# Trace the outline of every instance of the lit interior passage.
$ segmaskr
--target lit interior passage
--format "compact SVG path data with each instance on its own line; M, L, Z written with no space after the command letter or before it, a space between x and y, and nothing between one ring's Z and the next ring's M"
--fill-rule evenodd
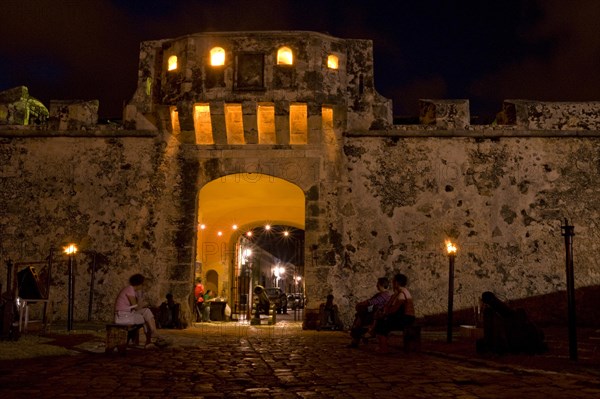
M273 104L258 104L257 115L258 137L259 144L276 144L275 112L275 108Z
M193 116L195 133L196 144L214 144L214 140L212 132L212 125L211 121L210 108L209 104L196 104L194 107L194 112Z
M180 125L177 108L173 106L174 107L170 107L171 128L173 133L180 133Z
M282 179L259 173L242 173L224 176L206 184L199 193L196 263L196 276L206 277L212 269L218 274L218 293L225 291L230 298L233 279L231 266L235 263L236 245L240 236L245 233L245 228L264 225L268 223L286 225L301 229L305 227L305 194L298 186Z
M168 71L172 71L177 69L178 65L178 61L177 56L173 56L175 55L168 57L168 67L167 65Z
M280 47L282 48L278 49L277 56L277 64L280 65L292 65L293 63L293 55L292 50L288 47Z
M290 107L290 144L307 144L308 121L307 112L307 104L296 103L298 104L291 104Z
M242 108L241 104L225 104L225 117L227 140L227 144L245 144L243 126L243 119Z
M219 47L215 47L210 50L210 65L213 66L223 66L225 63L225 51L223 48Z

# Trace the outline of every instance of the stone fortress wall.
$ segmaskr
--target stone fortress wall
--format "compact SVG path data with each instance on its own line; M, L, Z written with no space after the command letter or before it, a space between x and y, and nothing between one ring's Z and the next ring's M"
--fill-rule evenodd
M90 266L97 262L94 312L95 319L111 319L113 299L130 274L140 271L150 278L150 298L159 303L168 291L185 304L193 277L197 193L205 183L250 165L275 162L268 172L296 183L306 194L306 286L311 308L332 292L347 322L351 320L355 302L373 294L376 277L401 271L408 275L420 317L445 313L448 280L444 241L449 238L457 243L455 308L471 312L481 291L490 290L509 300L540 297L565 291L564 241L560 230L565 218L575 226L575 275L578 289L600 285L600 267L596 259L600 145L600 103L553 103L506 99L493 125L471 125L468 100L422 100L419 125L392 125L391 102L376 94L372 72L372 49L370 41L343 40L309 32L202 34L141 44L138 89L126 107L123 124L97 124L97 102L56 100L47 111L21 87L0 95L0 255L3 260L29 261L45 259L50 249L74 240L83 248L77 259L75 320L86 318ZM53 274L54 319L66 318L66 259L59 253ZM240 87L240 60L257 61L251 54L263 54L262 86ZM273 105L275 141L262 141L257 106ZM298 143L290 142L294 128L289 105L306 104L306 130ZM209 105L211 144L198 143L200 129L194 107L200 103ZM227 63L217 71L209 71L203 56L216 43L226 49ZM276 67L274 51L284 44L291 47L298 60L294 67ZM291 163L313 172L290 179L282 165ZM342 67L336 72L325 68L326 55L335 52ZM548 309L535 315L555 322L567 316ZM169 76L167 63L170 55L177 55L181 69ZM241 104L241 118L227 114L228 104ZM581 322L598 323L595 314L580 312Z

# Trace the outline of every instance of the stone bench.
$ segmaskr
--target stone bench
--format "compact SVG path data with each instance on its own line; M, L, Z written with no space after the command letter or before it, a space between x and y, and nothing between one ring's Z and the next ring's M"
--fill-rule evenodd
M127 347L131 343L135 345L139 345L139 330L143 328L143 324L116 324L106 324L106 344L105 353L111 353L116 348L120 354L124 355Z
M416 324L408 326L403 330L394 330L389 333L390 338L394 337L398 337L402 336L403 342L403 348L406 353L413 351L419 351L421 344L421 326Z

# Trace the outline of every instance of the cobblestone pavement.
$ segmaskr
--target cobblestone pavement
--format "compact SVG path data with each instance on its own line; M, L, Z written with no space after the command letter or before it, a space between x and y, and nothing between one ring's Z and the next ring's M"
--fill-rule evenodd
M421 351L406 354L397 346L389 355L376 354L374 343L355 349L347 349L349 335L343 332L303 331L299 323L278 322L277 326L253 326L230 323L199 324L184 330L161 330L172 344L166 348L129 348L125 356L105 354L101 331L97 331L97 339L91 339L76 347L73 355L4 361L0 361L0 398L15 398L231 398L423 398L600 398L600 371L592 368L568 368L564 370L551 370L496 362L441 350L445 347L425 332ZM458 341L454 347L459 348L462 344Z

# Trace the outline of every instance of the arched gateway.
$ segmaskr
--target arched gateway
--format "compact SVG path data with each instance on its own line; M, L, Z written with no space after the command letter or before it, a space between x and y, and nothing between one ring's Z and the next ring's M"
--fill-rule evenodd
M287 287L293 287L294 282L304 278L304 265L305 193L300 187L281 178L259 173L237 173L216 179L203 186L198 197L198 227L196 251L195 276L204 278L206 288L227 299L232 309L234 319L246 318L249 309L247 305L251 302L252 286L258 284L267 288L277 286L283 287L284 292L292 292ZM268 239L281 250L275 251L260 245ZM276 271L278 275L275 283L271 277ZM214 276L221 276L216 282ZM279 275L281 269L286 270Z

